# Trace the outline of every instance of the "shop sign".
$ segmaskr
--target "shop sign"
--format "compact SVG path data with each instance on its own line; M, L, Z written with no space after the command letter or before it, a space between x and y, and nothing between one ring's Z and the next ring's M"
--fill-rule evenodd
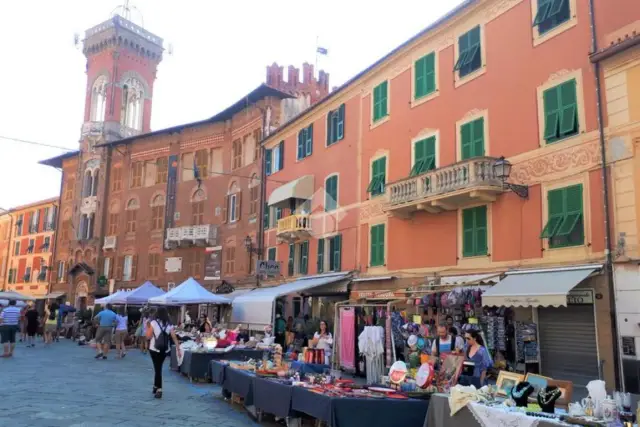
M390 291L386 290L373 290L369 291L351 291L351 299L359 299L380 300L401 299L407 296L406 294L399 292Z
M591 290L571 290L567 295L567 303L573 305L578 305L593 304L594 300L593 291Z
M276 261L268 260L258 260L256 266L256 270L257 274L261 275L274 276L280 276L280 262Z
M217 246L215 247L207 247L206 250L207 257L206 258L205 265L204 280L218 280L221 278L222 250L222 246Z
M540 304L540 299L533 297L526 297L524 298L505 298L505 305L522 306L522 305L527 306L535 306L539 304Z

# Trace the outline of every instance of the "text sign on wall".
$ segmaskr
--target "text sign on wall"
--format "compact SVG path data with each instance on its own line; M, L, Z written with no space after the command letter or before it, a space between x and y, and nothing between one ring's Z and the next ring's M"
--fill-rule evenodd
M222 246L217 246L215 247L206 247L206 258L205 265L204 280L219 280L221 277L222 255Z
M170 155L168 161L168 168L166 196L165 209L165 230L174 227L174 223L176 204L176 190L178 174L178 155Z
M567 303L572 305L589 304L594 304L594 299L593 290L571 290L567 295Z
M276 261L262 260L258 260L257 263L256 270L257 274L265 274L268 276L280 276L280 262Z

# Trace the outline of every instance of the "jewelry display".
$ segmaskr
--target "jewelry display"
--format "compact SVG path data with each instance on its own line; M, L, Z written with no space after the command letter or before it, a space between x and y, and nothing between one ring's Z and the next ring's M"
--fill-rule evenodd
M541 408L543 412L548 413L555 413L555 402L562 396L562 391L558 387L554 386L547 386L549 387L541 388L539 392L538 391L537 401Z
M527 407L528 403L528 399L530 395L534 392L534 387L528 382L524 381L519 383L511 389L511 396L515 403L517 407Z

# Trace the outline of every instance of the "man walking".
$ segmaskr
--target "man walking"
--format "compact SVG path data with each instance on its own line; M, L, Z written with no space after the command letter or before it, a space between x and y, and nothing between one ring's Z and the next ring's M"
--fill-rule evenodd
M112 336L112 330L116 323L117 314L112 309L112 305L107 303L105 310L101 311L93 318L99 322L95 339L97 352L96 359L106 359L111 346Z
M18 332L21 313L20 309L16 307L16 300L9 300L9 306L4 309L0 314L0 338L1 342L4 346L4 352L1 357L12 357L16 341L16 336Z

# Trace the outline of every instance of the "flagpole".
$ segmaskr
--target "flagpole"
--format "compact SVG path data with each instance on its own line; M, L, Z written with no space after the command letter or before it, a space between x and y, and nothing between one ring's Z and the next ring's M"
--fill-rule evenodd
M319 36L317 36L316 39L316 43L315 62L315 67L314 69L316 73L318 69L318 61L319 51L318 53L319 45Z

